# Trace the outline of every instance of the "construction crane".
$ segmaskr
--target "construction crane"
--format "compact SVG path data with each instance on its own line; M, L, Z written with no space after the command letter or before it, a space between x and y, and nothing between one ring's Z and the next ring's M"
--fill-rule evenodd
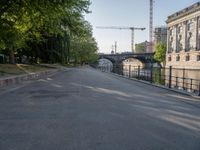
M149 52L153 52L153 4L154 0L150 0L150 4L149 19L149 44L150 42Z
M104 29L112 29L127 30L131 30L131 47L133 54L134 52L134 31L137 30L145 30L145 28L131 27L125 27L111 26L108 27L104 26L98 26L95 28Z

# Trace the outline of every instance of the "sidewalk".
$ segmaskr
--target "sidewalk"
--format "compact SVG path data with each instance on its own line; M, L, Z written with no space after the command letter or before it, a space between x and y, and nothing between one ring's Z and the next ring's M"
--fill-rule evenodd
M26 74L13 76L12 76L0 78L0 88L3 87L12 85L20 83L26 81L30 80L34 80L45 77L51 74L59 71L63 69L51 69L49 70L43 71Z

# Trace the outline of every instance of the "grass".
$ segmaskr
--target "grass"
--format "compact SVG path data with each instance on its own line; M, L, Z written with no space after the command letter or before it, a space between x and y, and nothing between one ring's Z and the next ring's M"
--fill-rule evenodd
M14 65L8 64L0 64L0 77L6 77L11 76L24 74L28 74L36 72L44 71L50 69L49 67L35 65L19 64Z

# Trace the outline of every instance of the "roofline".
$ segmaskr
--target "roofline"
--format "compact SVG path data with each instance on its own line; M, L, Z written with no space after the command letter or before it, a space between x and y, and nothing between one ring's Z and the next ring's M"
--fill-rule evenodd
M179 11L167 17L169 18L167 20L166 23L170 23L171 22L187 15L191 14L200 10L200 2L198 2L194 4Z

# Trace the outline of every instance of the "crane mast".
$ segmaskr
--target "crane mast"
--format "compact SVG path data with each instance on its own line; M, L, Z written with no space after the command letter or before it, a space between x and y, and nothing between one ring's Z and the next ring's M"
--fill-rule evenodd
M126 27L112 26L107 27L105 26L98 26L95 28L104 29L112 29L127 30L131 30L131 49L134 54L134 31L137 30L142 30L140 31L145 30L145 28L131 27Z
M149 41L150 43L149 52L153 52L153 0L150 0L150 11L149 18L150 16L149 21Z

